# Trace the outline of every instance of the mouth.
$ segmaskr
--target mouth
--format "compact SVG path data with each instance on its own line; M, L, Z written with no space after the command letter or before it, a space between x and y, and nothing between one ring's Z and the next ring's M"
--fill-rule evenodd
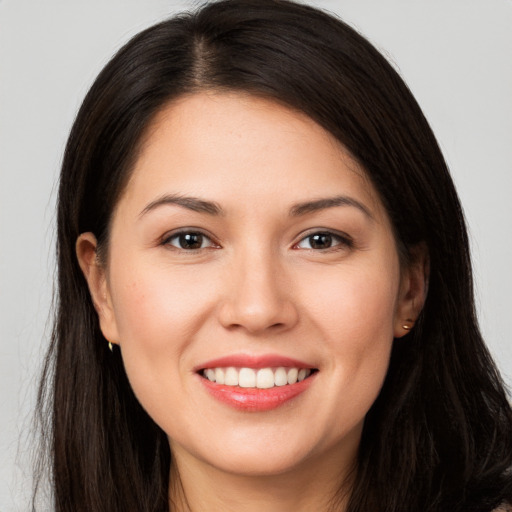
M258 356L234 355L208 362L199 367L195 370L204 388L213 398L236 409L251 412L267 411L281 406L302 394L308 389L316 379L319 370L303 362L285 357L269 355Z
M289 367L267 367L258 369L247 367L234 367L225 367L205 368L200 370L199 374L210 382L222 385L247 389L270 389L276 387L291 386L303 381L308 378L318 370L311 368Z

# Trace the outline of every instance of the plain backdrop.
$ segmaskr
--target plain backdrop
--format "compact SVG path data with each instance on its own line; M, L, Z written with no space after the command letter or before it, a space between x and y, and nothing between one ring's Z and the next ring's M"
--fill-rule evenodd
M199 2L151 0L0 0L0 512L27 511L30 492L31 419L41 360L48 342L48 320L54 274L54 215L56 183L64 144L76 111L91 82L115 50L141 29L179 10L191 8ZM508 383L512 383L512 347L510 341L512 318L512 0L317 0L313 4L337 13L367 36L394 64L413 91L437 135L457 185L469 225L474 262L478 312L485 337Z

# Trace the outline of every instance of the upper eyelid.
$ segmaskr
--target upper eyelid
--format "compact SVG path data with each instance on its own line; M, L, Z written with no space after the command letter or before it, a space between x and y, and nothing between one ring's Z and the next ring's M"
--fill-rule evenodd
M353 238L347 233L332 229L317 227L304 231L297 236L295 242L293 242L292 247L296 247L301 242L305 239L316 234L328 234L341 240L349 243L353 243ZM160 243L164 244L168 242L169 240L182 234L191 233L197 233L209 239L212 244L217 246L221 246L220 242L217 237L216 237L204 229L191 226L193 227L177 228L176 230L172 230L164 234L160 239Z
M188 226L183 228L178 228L165 232L161 237L162 240L171 238L178 235L182 234L191 233L197 233L212 239L216 238L206 230L202 228L192 226Z
M210 241L212 245L218 246L220 245L216 238L212 235L203 229L199 228L191 227L184 228L179 228L175 230L170 231L164 234L160 239L160 243L163 245L168 243L172 239L180 235L190 233L196 233L201 235L205 237Z
M295 245L305 239L316 234L328 234L332 236L336 237L340 239L352 242L354 238L347 233L340 231L332 229L326 228L313 228L302 233L297 237L297 241L293 244Z
M356 248L353 238L346 234L336 231L326 229L322 230L316 230L312 231L299 239L291 248L296 251L304 251L313 253L324 254L349 250ZM327 234L337 239L338 242L329 247L323 248L317 248L299 247L300 244L310 237L316 234Z

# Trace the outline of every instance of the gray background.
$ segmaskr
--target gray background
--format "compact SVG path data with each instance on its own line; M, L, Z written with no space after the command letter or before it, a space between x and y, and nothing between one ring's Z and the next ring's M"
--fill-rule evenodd
M46 0L0 0L0 512L28 510L27 501L31 486L30 476L31 440L30 421L38 375L49 332L47 321L54 273L53 230L56 180L66 137L78 107L92 80L115 50L137 31L177 10L194 6L198 2L151 0ZM512 324L512 163L512 0L317 0L315 4L335 12L362 31L390 58L412 89L438 137L458 187L470 228L475 273L478 311L484 335L508 383L512 383L512 347L509 340Z

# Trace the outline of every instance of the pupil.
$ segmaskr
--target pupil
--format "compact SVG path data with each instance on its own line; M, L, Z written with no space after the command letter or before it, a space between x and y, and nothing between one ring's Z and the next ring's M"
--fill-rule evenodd
M198 233L186 233L188 234L183 234L179 236L179 240L180 246L184 249L196 249L201 248L202 244L202 235Z
M315 234L310 237L310 244L312 248L317 249L323 249L331 247L332 243L332 238L330 234Z

